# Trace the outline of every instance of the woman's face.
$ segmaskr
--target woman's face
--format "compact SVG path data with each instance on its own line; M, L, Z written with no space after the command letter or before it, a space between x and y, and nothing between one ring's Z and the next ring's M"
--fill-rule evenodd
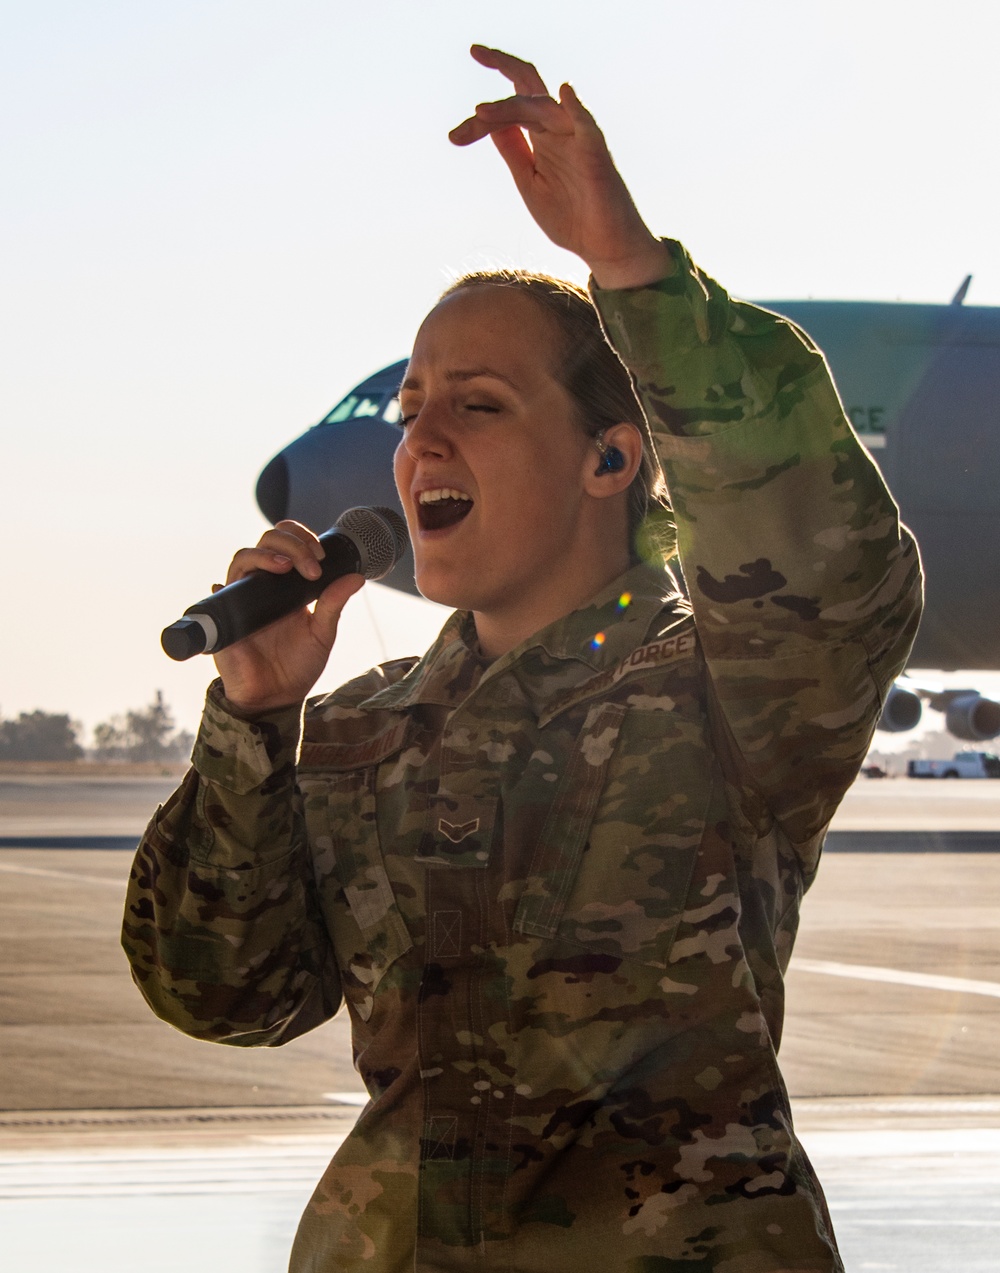
M490 616L545 611L546 599L563 594L587 547L579 530L585 478L598 461L593 445L576 420L573 400L556 375L559 336L550 317L526 295L511 288L481 286L453 293L435 307L420 327L400 394L404 434L395 455L395 478L413 541L418 587L430 599Z

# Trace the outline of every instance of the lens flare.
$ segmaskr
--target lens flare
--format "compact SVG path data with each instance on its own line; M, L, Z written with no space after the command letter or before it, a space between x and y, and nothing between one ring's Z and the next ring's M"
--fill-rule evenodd
M627 591L622 593L617 604L620 611L624 611L631 604L632 598L632 594Z
M606 637L603 632L598 632L593 638L590 644L593 649L597 649L604 644Z

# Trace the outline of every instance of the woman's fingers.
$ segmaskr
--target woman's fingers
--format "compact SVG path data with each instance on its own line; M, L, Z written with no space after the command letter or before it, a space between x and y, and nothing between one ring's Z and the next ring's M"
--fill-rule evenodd
M288 519L277 522L272 530L265 532L261 539L260 544L274 535L286 536L307 546L315 559L320 561L326 554L317 535L307 527L293 520Z
M302 702L324 669L336 635L339 618L347 599L362 586L364 579L358 574L340 577L323 589L313 610L304 606L218 652L216 662L229 700L246 711L258 712ZM320 540L310 529L292 521L282 521L262 535L257 547L240 550L233 559L228 578L231 583L256 570L284 574L294 570L313 581L321 576L320 560L326 555Z
M347 600L362 587L365 581L362 575L354 574L339 578L328 586L317 601L312 618L312 626L315 637L328 649L332 647L336 637L340 617Z
M236 582L252 572L260 570L276 573L285 573L294 568L291 557L265 548L258 547L238 550L230 564L226 578L226 585Z
M491 138L497 150L507 165L516 186L523 198L527 199L535 173L535 158L534 153L523 131L517 126L493 131Z
M449 132L448 136L453 145L464 146L471 144L485 136L488 130L483 126L483 122L473 116L463 121Z
M474 59L481 65L497 70L512 82L518 95L547 95L548 90L534 65L501 50L473 43L470 52Z
M603 136L593 116L580 100L571 84L567 83L562 84L559 91L559 103L577 129L583 129Z
M547 95L541 96L516 95L512 97L493 102L482 103L477 106L475 117L489 125L491 131L498 127L518 126L532 131L545 132L568 136L574 133L574 124L563 107Z
M294 521L282 521L262 536L256 547L239 550L231 562L226 583L231 583L256 570L264 570L273 573L286 573L294 568L307 579L317 579L321 572L320 562L326 554L317 536L307 528Z
M574 124L564 108L548 96L528 96L518 95L504 100L479 104L474 115L449 132L449 139L456 145L468 145L486 136L507 128L521 128L533 133L548 133L570 137L574 132Z

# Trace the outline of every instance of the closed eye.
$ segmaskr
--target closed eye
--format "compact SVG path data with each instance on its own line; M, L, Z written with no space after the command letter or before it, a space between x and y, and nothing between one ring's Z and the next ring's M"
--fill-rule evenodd
M464 403L463 410L485 414L499 414L503 409L492 404L482 403ZM399 429L403 430L416 419L418 412L400 415L394 422Z

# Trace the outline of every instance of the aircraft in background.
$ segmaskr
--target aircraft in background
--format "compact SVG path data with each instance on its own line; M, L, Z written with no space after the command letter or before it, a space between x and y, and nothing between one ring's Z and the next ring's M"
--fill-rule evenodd
M920 547L926 574L926 608L909 665L919 668L1000 670L1000 307L965 306L970 275L948 305L831 301L766 301L761 304L788 317L811 336L827 357L851 422L880 466ZM392 454L399 439L397 391L407 363L401 359L358 384L318 423L278 453L261 472L256 489L258 506L272 522L288 517L323 530L350 505L399 505L392 477ZM912 729L920 720L923 703L944 713L948 730L963 741L978 742L1000 736L1000 705L974 690L945 690L907 676L891 690L879 728L895 733ZM410 552L384 582L417 596Z

